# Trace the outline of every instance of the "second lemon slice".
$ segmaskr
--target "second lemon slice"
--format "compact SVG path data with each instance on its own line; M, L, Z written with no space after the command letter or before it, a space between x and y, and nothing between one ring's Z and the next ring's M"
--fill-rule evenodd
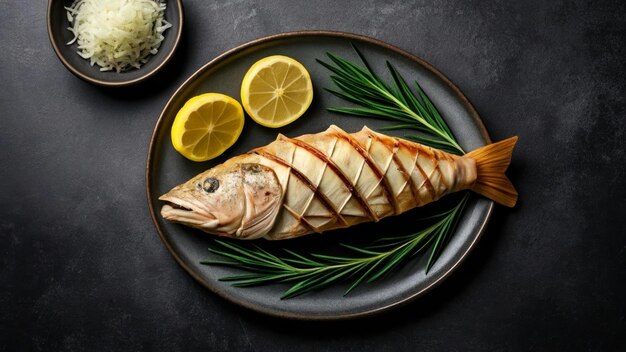
M174 120L171 131L172 144L177 151L187 158L194 161L205 161L217 157L235 143L241 133L244 123L243 108L234 98L218 93L207 93L189 99L179 111Z
M276 55L264 58L253 64L244 77L241 88L241 98L244 109L252 119L263 126L275 128L281 127L294 121L304 114L312 102L313 92L310 75L303 65L290 57Z

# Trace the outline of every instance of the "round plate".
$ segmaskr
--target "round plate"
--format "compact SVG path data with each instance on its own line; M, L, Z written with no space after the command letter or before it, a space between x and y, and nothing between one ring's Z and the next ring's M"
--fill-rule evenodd
M290 286L282 284L239 289L217 279L242 272L232 268L202 265L199 261L219 258L207 252L207 248L214 245L213 236L181 225L164 221L159 212L162 204L157 198L176 185L186 181L197 174L230 158L271 142L279 132L291 136L324 131L330 124L335 124L350 132L358 131L365 125L374 128L383 126L384 122L372 119L347 116L328 112L327 107L350 105L322 89L332 86L329 72L314 60L319 59L326 61L325 52L331 52L355 61L359 61L351 47L352 42L362 51L375 71L388 78L384 60L389 60L409 82L418 81L438 108L465 150L472 150L491 141L475 110L458 88L425 61L402 50L377 40L353 34L321 31L307 31L274 35L247 43L222 54L201 68L182 84L166 105L156 125L150 145L147 164L147 193L150 211L161 239L180 265L200 283L227 300L260 312L281 317L318 320L352 318L384 311L419 297L449 275L461 262L477 242L491 213L493 203L477 196L471 198L453 236L430 271L425 273L425 256L415 258L373 283L364 283L344 298L343 293L351 283L346 282L287 300L280 300L281 293ZM245 73L253 63L264 57L277 54L290 56L302 63L310 72L314 87L314 100L309 110L298 121L279 129L264 128L247 117L242 135L237 143L217 159L202 163L194 163L179 155L173 148L170 141L170 129L176 113L189 98L205 92L220 92L239 99L240 84ZM337 250L337 244L373 240L377 237L410 233L416 228L415 217L428 212L433 207L450 205L459 198L452 195L428 206L377 222L292 240L272 242L261 240L260 245L272 248L284 247L300 252L326 253Z
M67 12L64 8L72 5L75 0L48 0L47 25L49 38L55 52L65 67L76 76L88 82L103 86L126 86L140 82L152 76L169 62L175 51L182 35L183 17L183 9L182 0L170 0L164 1L167 5L164 18L173 25L163 33L164 39L160 46L157 54L148 57L148 61L138 69L132 69L119 73L112 71L100 71L97 65L91 66L88 60L84 59L77 54L77 44L65 45L73 38L73 34L67 29L70 25L67 18Z

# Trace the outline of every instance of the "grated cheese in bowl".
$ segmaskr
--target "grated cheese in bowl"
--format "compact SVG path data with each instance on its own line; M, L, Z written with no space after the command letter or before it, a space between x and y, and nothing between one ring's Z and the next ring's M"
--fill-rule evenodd
M89 60L91 65L97 64L101 71L107 71L116 70L118 73L131 68L140 68L142 64L147 62L149 55L155 55L164 39L163 32L173 26L163 18L166 4L152 0L78 0L70 7L66 7L68 20L72 26L67 29L73 33L75 37L66 45L70 45L76 42L78 46L78 55Z

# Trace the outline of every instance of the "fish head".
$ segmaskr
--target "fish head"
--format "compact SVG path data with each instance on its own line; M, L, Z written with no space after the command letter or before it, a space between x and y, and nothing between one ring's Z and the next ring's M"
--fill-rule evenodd
M282 199L282 188L273 170L266 166L256 163L231 163L223 164L198 175L185 183L175 187L170 191L158 198L168 203L161 208L161 214L165 219L187 225L215 235L244 239L252 239L262 237L271 229L279 210Z

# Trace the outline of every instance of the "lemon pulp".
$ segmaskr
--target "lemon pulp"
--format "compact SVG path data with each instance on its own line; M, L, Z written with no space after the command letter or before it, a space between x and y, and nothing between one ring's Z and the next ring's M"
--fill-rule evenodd
M290 57L276 55L264 58L253 64L244 77L241 88L241 99L243 107L252 119L263 126L275 128L284 126L294 121L304 114L312 102L313 92L310 75L302 64Z
M206 161L218 156L235 143L241 133L244 123L243 109L235 99L226 95L217 93L207 93L192 98L186 102L176 115L171 131L171 138L174 149L187 158L194 161Z

